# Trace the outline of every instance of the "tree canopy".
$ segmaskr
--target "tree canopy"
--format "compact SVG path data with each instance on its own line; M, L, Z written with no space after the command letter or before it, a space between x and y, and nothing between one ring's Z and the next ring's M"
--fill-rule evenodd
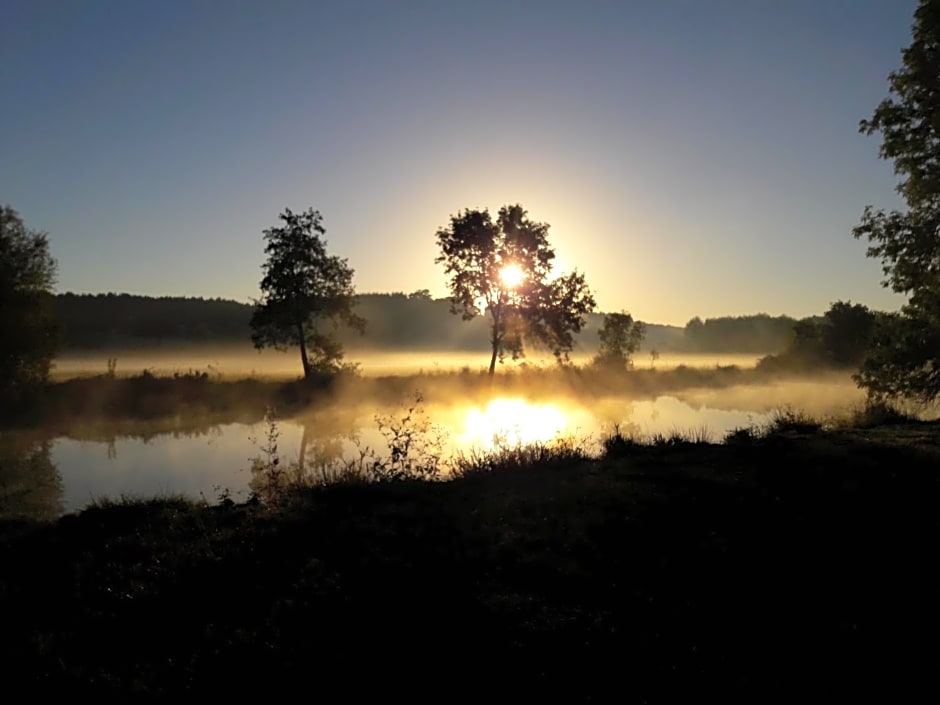
M27 228L17 212L9 206L0 205L0 406L6 412L15 412L29 405L41 386L46 382L57 347L57 328L51 309L52 288L55 282L57 266L50 252L46 233Z
M822 316L809 317L795 322L792 328L792 337L785 350L776 355L768 355L759 362L761 369L791 370L804 370L825 368L846 369L857 368L868 352L876 323L884 314L873 312L863 305L836 300Z
M263 278L260 285L262 295L251 317L252 341L258 349L269 346L282 350L295 346L299 346L304 375L308 379L318 374L330 374L342 368L343 348L334 333L340 324L362 331L366 322L354 312L356 300L352 279L354 272L345 259L327 254L322 218L319 212L311 208L302 213L294 213L288 208L279 216L284 225L263 230L267 260L262 266Z
M625 311L605 315L603 325L598 332L600 343L600 348L594 359L594 365L610 370L621 370L633 368L633 356L639 348L645 335L645 326L642 322L634 321L632 315Z
M508 353L515 360L524 355L525 343L544 345L561 361L566 360L574 345L574 337L583 328L586 315L594 309L595 302L583 275L577 271L551 279L555 251L548 242L549 225L531 220L520 204L501 207L495 223L488 210L466 210L451 217L449 225L437 231L436 238L441 252L435 262L443 263L451 296L451 311L469 321L479 315L489 315L491 355L489 373L493 375L497 360L502 361Z
M898 315L885 318L875 331L871 350L856 378L871 395L912 397L928 401L940 396L940 0L922 0L915 11L911 44L902 51L902 67L889 75L890 94L876 108L871 119L860 121L860 131L865 134L881 133L880 157L894 162L894 171L900 178L896 190L906 203L906 209L887 212L867 206L853 236L869 240L868 256L881 259L886 285L909 299Z

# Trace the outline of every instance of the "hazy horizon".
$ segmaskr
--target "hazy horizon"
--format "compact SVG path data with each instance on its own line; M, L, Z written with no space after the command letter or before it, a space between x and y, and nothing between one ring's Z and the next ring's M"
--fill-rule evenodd
M796 316L786 311L774 312L755 310L743 310L712 315L693 314L687 319L680 322L665 322L654 320L646 320L633 316L649 325L681 329L693 318L697 317L703 320L721 318L731 318L768 315L772 317L787 316L796 319L823 315L834 299L818 311L809 313L805 316ZM211 300L219 299L253 307L257 303L253 300L240 300L219 296L194 293L179 294L179 293L154 294L126 291L84 291L64 290L60 288L54 293L63 295L92 296L123 295L158 298ZM405 290L390 291L357 291L356 296L382 296L407 295L417 290ZM591 313L598 315L617 312L626 307L615 307L607 309L600 307ZM440 295L433 295L433 300L439 301L450 300L446 292ZM872 310L893 311L903 302L899 299L893 307L886 309L874 309ZM855 300L850 303L863 303Z

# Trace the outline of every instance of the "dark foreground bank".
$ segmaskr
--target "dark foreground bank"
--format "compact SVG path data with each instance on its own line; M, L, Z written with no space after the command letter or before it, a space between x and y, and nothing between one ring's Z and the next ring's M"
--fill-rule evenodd
M352 699L368 693L419 700L547 698L579 701L661 701L719 696L726 701L830 700L885 692L895 701L915 686L934 699L940 581L935 570L940 536L940 428L935 424L906 424L874 429L800 433L798 429L717 446L677 442L656 447L613 446L605 459L512 464L445 483L346 484L299 492L277 511L251 506L200 507L178 499L98 507L47 525L7 523L0 530L1 661L7 693L142 702L201 697Z

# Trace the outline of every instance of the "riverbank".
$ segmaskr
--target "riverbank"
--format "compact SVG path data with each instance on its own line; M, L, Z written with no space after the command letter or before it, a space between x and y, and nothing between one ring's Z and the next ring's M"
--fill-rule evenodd
M148 702L188 697L275 696L299 692L402 695L415 699L551 695L581 702L616 698L648 702L709 695L760 702L827 693L838 699L896 685L895 698L935 664L938 587L933 561L940 536L940 424L907 422L824 431L795 417L766 435L744 434L721 446L667 438L651 445L612 443L602 458L547 453L505 457L449 482L344 483L292 492L276 512L257 504L207 507L176 499L107 504L47 524L5 523L0 530L0 600L5 618L1 654L10 692Z

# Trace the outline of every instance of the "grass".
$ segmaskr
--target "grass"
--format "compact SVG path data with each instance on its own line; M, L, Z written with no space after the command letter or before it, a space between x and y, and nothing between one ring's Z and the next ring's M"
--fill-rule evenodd
M483 473L504 473L530 469L536 467L542 469L591 460L591 456L575 438L560 438L550 442L538 442L522 445L501 445L489 452L475 451L459 455L451 462L451 478L462 478Z
M539 696L564 694L575 701L593 700L614 688L626 700L662 701L689 695L768 701L816 683L848 695L898 672L902 659L917 657L911 626L935 627L934 595L940 584L928 567L938 535L937 454L886 443L869 443L828 432L813 436L822 447L785 433L745 454L733 446L672 443L639 446L639 456L588 458L575 446L513 448L468 460L460 479L445 483L400 482L303 488L277 513L258 505L207 507L177 498L107 502L50 524L0 533L0 595L6 616L2 642L8 688L27 683L35 696L62 695L157 701L194 697L272 696L298 688L342 686L351 696L375 689L425 700L446 682L466 695L485 695L495 682Z
M811 434L820 431L823 427L823 423L819 420L803 411L787 406L772 410L764 435L771 435L784 433Z
M851 411L849 417L843 423L849 427L870 428L885 426L917 423L918 419L917 415L901 408L898 404L882 400L870 400L866 403L858 406Z
M165 702L203 698L271 698L341 689L347 697L407 695L412 701L516 694L586 702L608 699L654 702L710 698L747 702L790 701L815 693L836 693L845 700L886 689L894 699L904 699L903 688L927 685L937 651L927 636L940 627L936 598L940 583L932 564L940 536L940 424L882 426L877 434L848 427L799 432L807 420L790 414L769 429L740 431L735 441L717 445L703 429L669 435L659 444L614 432L602 456L592 458L573 442L504 450L468 458L453 481L349 482L294 488L276 511L260 503L208 505L179 498L102 500L84 512L47 523L0 523L0 655L6 688L40 699L59 697Z
M667 448L709 446L715 443L714 435L705 424L685 430L674 428L667 433L655 432L644 436L632 429L625 432L616 424L612 432L601 438L602 457L612 458L627 457L647 448Z

